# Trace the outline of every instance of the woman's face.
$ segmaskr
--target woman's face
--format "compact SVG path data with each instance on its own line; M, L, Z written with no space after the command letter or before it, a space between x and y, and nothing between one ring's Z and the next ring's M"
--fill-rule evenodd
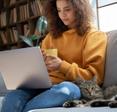
M73 6L69 0L57 0L56 3L57 8L58 12L58 14L63 23L70 28L72 28L75 24L75 20L76 20L75 16L75 12Z

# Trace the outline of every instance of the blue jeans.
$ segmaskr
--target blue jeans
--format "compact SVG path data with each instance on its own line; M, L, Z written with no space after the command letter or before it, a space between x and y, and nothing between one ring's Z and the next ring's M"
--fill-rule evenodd
M79 99L81 96L80 90L79 87L78 87L74 84L70 82L64 81L66 82L59 83L61 84L53 85L52 88L44 90L33 90L19 89L12 91L6 95L6 96L3 103L2 110L1 112L26 112L33 109L47 108L52 107L57 107L62 106L63 103L68 100L75 99Z

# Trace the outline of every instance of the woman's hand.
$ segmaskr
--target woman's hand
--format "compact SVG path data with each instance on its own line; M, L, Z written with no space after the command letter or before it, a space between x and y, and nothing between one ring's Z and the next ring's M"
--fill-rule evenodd
M48 70L51 71L58 70L60 66L62 61L59 57L53 56L46 56L46 58L45 62Z
M44 49L41 49L42 54L45 62L47 55Z
M42 48L41 52L42 50L43 57L48 70L51 71L58 70L62 61L59 57L54 56L50 56L46 54L46 53Z

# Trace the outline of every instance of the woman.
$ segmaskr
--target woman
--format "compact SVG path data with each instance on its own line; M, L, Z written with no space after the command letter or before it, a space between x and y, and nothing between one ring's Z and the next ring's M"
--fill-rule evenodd
M79 87L75 85L75 84L71 82L77 80L75 79L89 80L94 78L94 76L98 85L102 84L104 75L104 71L105 55L106 45L107 41L105 33L98 31L94 28L93 28L91 24L92 18L92 14L90 5L88 1L89 0L47 0L46 15L48 22L49 28L49 32L47 36L45 38L42 43L42 51L46 65L50 75L51 81L52 79L53 84L52 88L45 90L34 90L18 89L11 92L6 95L3 105L2 112L25 112L34 109L52 107L62 106L62 105L66 100L75 99L79 99L81 95ZM51 48L56 48L58 51L58 57L51 56L47 56L45 50L43 49L48 49Z

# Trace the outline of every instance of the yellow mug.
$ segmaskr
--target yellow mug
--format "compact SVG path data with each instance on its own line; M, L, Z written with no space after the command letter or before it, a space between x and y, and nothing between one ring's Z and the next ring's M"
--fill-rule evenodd
M51 49L45 49L46 54L49 56L57 56L58 54L58 53L57 49L53 48Z

